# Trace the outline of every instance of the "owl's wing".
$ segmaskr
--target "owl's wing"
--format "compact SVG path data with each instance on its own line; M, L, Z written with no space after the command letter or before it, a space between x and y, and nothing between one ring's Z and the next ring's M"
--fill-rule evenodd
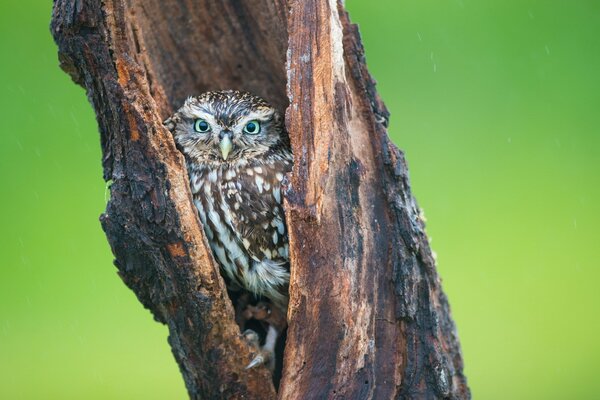
M248 253L249 257L258 262L267 261L284 264L289 260L289 253L287 229L282 205L281 184L284 175L289 169L288 164L278 160L271 162L258 163L251 167L241 169L237 178L239 185L239 190L227 193L225 197L231 212L231 220L239 239Z

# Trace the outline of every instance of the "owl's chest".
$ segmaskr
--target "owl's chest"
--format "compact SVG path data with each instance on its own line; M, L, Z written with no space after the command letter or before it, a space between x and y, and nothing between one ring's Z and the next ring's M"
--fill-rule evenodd
M235 214L236 203L243 199L243 193L242 182L237 178L239 171L235 169L199 169L190 173L190 181L195 204L211 247L217 259L229 275L238 274L238 269L248 269L248 258L240 242L241 232L238 231Z
M281 192L280 185L283 174L268 168L264 164L239 168L195 168L190 171L190 181L195 203L207 237L214 254L226 275L231 279L243 285L254 272L253 266L267 259L283 261L282 257L287 256L287 238L281 204Z
M220 233L235 233L240 240L243 235L243 225L256 219L261 212L260 208L270 207L267 191L273 191L272 187L257 171L264 173L264 168L260 167L250 168L233 168L201 168L191 172L190 176L191 186L197 208L204 223L206 218L205 228L208 227L213 232L208 232L210 237Z

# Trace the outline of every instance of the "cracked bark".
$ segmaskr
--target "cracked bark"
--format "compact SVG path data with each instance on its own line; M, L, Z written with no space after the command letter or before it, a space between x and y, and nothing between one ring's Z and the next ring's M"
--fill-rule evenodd
M469 398L458 340L447 301L443 294L418 207L411 195L404 156L387 138L388 113L367 70L357 27L351 23L342 5L334 0L55 0L52 25L62 68L85 89L98 117L103 155L104 179L111 182L111 198L101 219L121 277L158 321L169 325L169 343L183 375L190 397L196 399L313 399ZM292 266L288 334L281 385L277 394L265 368L244 369L251 356L233 320L233 310L192 203L183 161L162 121L190 94L225 88L248 90L269 100L285 114L295 156L295 165L286 195Z

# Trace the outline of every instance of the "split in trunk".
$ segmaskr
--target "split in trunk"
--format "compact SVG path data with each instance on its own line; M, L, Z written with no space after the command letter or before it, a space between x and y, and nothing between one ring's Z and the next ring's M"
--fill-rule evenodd
M217 89L246 90L267 99L284 113L295 156L295 164L285 202L290 238L291 268L289 326L279 398L290 399L331 398L361 399L424 398L469 398L456 331L435 268L420 213L410 191L404 158L387 136L388 113L367 70L358 31L339 2L332 0L184 0L55 0L52 27L63 69L85 88L98 116L103 154L104 178L111 182L111 198L101 220L116 259L120 275L157 320L169 326L169 341L192 399L233 398L272 399L277 396L266 368L244 369L252 357L234 321L232 305L200 225L191 197L182 157L162 121L190 95Z

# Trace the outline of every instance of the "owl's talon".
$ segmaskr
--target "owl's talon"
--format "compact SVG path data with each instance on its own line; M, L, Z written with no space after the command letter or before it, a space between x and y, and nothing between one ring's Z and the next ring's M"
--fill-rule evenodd
M242 335L249 346L256 350L260 349L259 341L260 339L258 333L251 329L246 329L242 334Z
M259 354L244 368L246 369L250 369L256 366L260 365L264 363L264 359L262 355L260 354Z
M258 335L252 330L248 329L243 334L250 345L255 349L260 349L257 354L245 368L248 369L261 365L267 366L272 372L275 367L275 346L279 333L273 326L269 326L267 332L264 345L260 348L258 344Z
M246 329L242 335L247 343L253 350L253 351L258 353L246 367L246 369L250 369L259 365L265 364L271 369L273 368L268 364L270 360L274 359L272 352L265 348L260 349L259 337L258 333L251 329Z
M268 349L263 348L253 359L246 367L245 369L250 369L260 365L264 365L268 367L272 372L274 369L274 356L273 351L269 351Z

